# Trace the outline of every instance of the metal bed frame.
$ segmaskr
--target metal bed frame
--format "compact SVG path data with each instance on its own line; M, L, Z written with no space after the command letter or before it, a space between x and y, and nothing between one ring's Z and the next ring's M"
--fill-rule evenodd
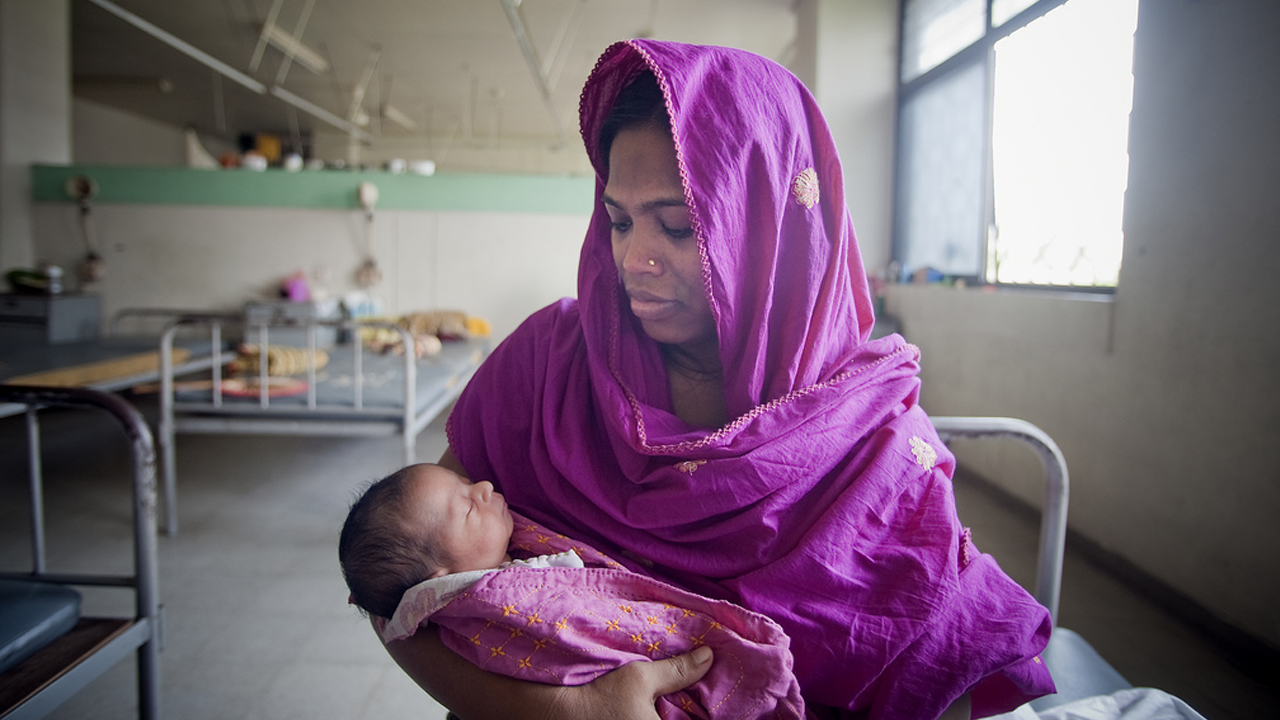
M1056 623L1060 598L1069 494L1069 476L1064 456L1054 441L1041 429L1026 420L995 417L931 417L932 422L941 439L946 442L956 438L1007 438L1019 441L1032 450L1040 460L1045 473L1044 504L1041 518L1036 580L1032 595L1047 608Z
M158 333L144 337L122 335L119 330L122 320L127 318L160 316L170 318L175 316L174 310L126 309L116 314L105 337L90 341L5 348L1 358L8 366L4 377L0 377L0 383L9 383L10 379L32 372L39 372L59 369L72 370L84 365L128 356L139 352L155 349ZM142 384L156 382L161 378L158 362L155 368L95 380L76 386L109 392L123 390ZM208 369L212 360L211 355L198 348L174 370L180 373ZM0 417L21 414L25 409L18 403L0 403ZM62 384L49 381L47 385Z
M1040 698L1030 703L1034 710L1041 711L1087 697L1109 694L1132 685L1082 637L1071 630L1057 626L1064 555L1069 492L1069 476L1063 453L1049 435L1031 423L1021 419L994 417L939 417L930 418L944 443L957 438L1006 438L1021 442L1037 455L1044 471L1044 504L1041 516L1036 578L1032 595L1049 610L1055 626L1048 645L1042 656L1053 677L1058 690L1056 694Z
M139 412L118 396L97 390L0 385L0 402L26 405L29 456L32 550L32 573L0 573L0 577L24 581L84 586L132 587L136 600L135 617L120 620L118 630L53 672L30 678L11 707L0 707L0 716L12 720L42 717L131 653L137 653L139 716L145 720L160 718L160 662L162 619L159 592L156 528L155 452L152 434ZM133 462L133 532L134 570L132 575L64 574L49 572L46 561L42 468L37 414L42 407L95 408L108 412L121 424L131 443ZM6 672L6 678L29 679L22 671L38 662L41 651ZM53 651L69 642L74 630L44 648Z
M221 313L185 313L169 324L162 334L160 343L161 365L160 415L158 431L165 500L165 530L170 536L177 533L175 438L176 432L346 436L400 434L404 464L414 463L416 436L456 399L487 353L487 343L467 344L465 367L440 380L438 387L423 388L418 363L434 362L430 357L419 361L411 350L404 353L400 366L402 390L398 397L400 406L369 405L363 371L368 353L359 338L360 329L380 328L396 331L404 348L414 348L414 337L405 329L392 322L344 319L301 319L274 317L264 320L250 320L243 314ZM259 362L257 402L227 401L223 365L235 355L223 353L225 328L239 328L246 338L255 338L262 359L267 356L272 328L306 332L307 359L305 403L272 400L267 362ZM207 328L213 349L211 390L208 399L184 399L177 394L175 380L177 375L172 358L174 338L180 329ZM349 395L340 402L326 401L318 396L316 349L324 349L318 339L322 330L349 333L356 339L348 346L338 346L330 351L352 353L352 384ZM434 393L420 406L419 390L429 390Z

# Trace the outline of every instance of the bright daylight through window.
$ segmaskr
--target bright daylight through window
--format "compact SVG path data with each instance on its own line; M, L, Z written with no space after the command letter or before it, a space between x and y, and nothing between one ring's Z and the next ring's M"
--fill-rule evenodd
M1128 121L1132 98L1132 49L1137 0L1073 0L995 44L993 127L993 218L986 279L1000 283L1115 286L1118 280L1123 240L1121 224L1128 169Z
M1122 219L1128 168L1128 125L1133 86L1132 63L1138 0L957 0L908 0L904 15L896 258L907 275L963 277L992 283L1106 288L1117 285L1123 244Z

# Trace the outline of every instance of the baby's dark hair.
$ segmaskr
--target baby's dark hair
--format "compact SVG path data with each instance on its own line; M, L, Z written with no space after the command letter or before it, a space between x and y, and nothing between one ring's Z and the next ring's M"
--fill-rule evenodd
M339 562L354 604L371 614L390 619L406 590L431 577L448 559L443 557L437 529L425 527L415 527L402 515L413 466L407 466L369 485L352 506L342 529L339 541Z
M612 108L601 125L598 141L598 149L601 160L607 168L612 144L617 135L623 130L639 127L657 127L670 134L671 122L662 91L653 72L645 68L620 92Z

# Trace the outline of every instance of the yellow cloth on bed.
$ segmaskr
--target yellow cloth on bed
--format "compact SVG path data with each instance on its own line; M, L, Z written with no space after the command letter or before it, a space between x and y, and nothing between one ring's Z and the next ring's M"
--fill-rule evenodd
M82 387L101 382L154 372L159 369L160 362L158 350L123 357L30 374L6 379L4 383L14 385L63 387ZM188 350L176 348L172 352L175 366L187 360L190 354Z

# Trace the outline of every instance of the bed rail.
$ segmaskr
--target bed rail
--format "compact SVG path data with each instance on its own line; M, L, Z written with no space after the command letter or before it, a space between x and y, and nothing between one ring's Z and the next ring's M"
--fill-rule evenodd
M147 720L160 717L160 658L162 627L156 546L156 457L152 434L140 413L120 397L99 390L0 385L0 402L26 405L28 439L32 537L32 573L0 573L6 579L69 585L131 587L136 598L135 617L114 621L84 619L70 632L6 673L0 713L8 720L42 717L133 651L137 654L139 716ZM132 575L64 574L50 572L46 562L42 466L40 453L38 411L43 407L94 408L108 412L121 424L131 444L133 464L132 498L134 570Z
M1064 455L1050 436L1032 423L1020 419L997 417L931 417L932 422L944 443L956 438L1008 438L1019 441L1031 449L1040 460L1045 473L1044 504L1041 517L1036 580L1032 595L1048 609L1056 624L1060 599L1069 493L1069 477Z

